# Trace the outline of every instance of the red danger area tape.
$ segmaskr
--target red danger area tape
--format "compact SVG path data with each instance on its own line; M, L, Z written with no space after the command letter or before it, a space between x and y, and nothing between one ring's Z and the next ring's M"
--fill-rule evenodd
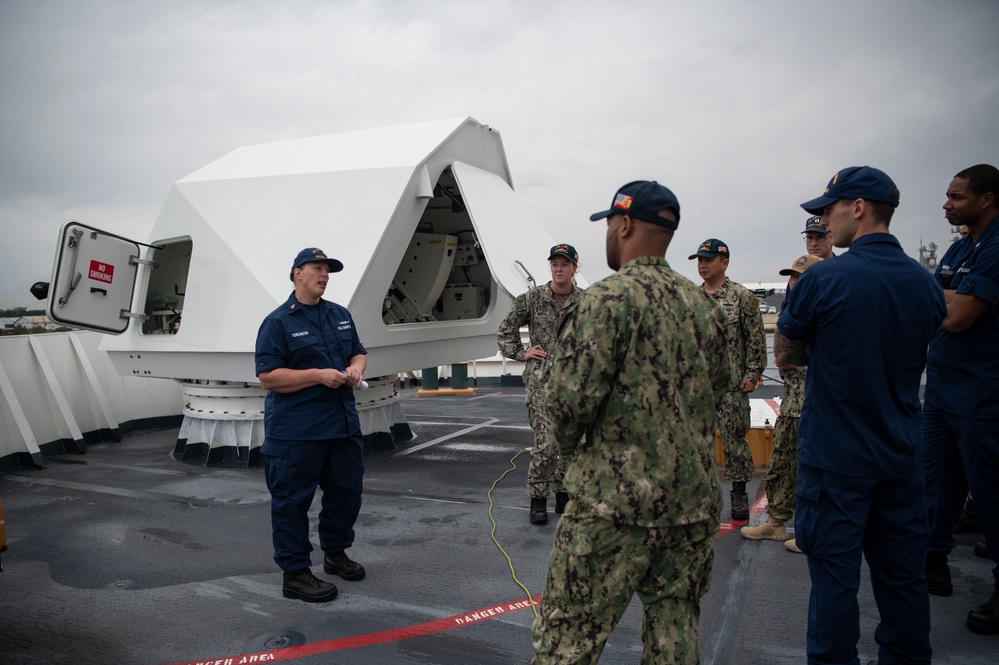
M484 621L529 608L534 604L540 603L541 594L532 598L501 604L416 625L350 637L322 641L260 652L180 662L170 665L243 665L284 661L310 656L413 638L446 631Z

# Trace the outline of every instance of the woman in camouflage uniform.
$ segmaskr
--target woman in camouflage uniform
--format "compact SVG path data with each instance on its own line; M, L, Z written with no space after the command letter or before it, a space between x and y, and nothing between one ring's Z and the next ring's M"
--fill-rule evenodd
M559 322L563 314L578 301L582 291L575 283L574 277L578 267L578 254L573 246L563 243L551 247L549 259L552 280L543 285L532 288L517 298L510 312L500 326L497 335L499 350L503 356L525 363L523 375L529 420L535 436L528 473L528 492L531 499L530 523L547 524L547 496L552 489L556 495L555 513L562 514L568 499L562 482L567 461L559 456L552 436L550 421L544 399L544 389L550 374L551 360L548 351L553 346ZM530 348L525 349L521 339L520 328L526 325L529 331Z

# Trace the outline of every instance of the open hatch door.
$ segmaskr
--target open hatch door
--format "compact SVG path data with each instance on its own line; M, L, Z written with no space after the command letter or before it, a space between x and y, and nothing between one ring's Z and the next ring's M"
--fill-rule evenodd
M48 298L47 314L51 321L68 326L121 335L128 328L138 266L141 262L139 243L72 221L63 225Z
M546 250L556 243L526 205L514 192L506 181L496 174L459 162L453 162L452 169L465 203L475 231L479 238L487 261L499 285L511 298L515 298L533 284L528 281L529 274L540 286L550 279ZM532 238L530 243L520 242L521 238ZM581 285L585 287L585 281L579 276Z

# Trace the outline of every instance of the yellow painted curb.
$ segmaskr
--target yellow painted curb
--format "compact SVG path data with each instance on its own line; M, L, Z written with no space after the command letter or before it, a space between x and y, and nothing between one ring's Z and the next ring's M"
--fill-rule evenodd
M468 388L466 389L448 389L426 390L421 389L417 391L417 396L423 397L424 396L439 396L462 395L473 395L477 393L477 388Z

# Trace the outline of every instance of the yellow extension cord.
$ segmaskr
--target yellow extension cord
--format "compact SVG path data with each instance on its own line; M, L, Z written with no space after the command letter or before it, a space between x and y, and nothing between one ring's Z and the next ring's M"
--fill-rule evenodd
M494 543L508 562L512 577L515 582L526 594L528 599L531 603L532 610L536 617L539 615L537 605L533 599L532 595L527 588L517 577L511 558L501 545L495 536L497 526L493 514L493 507L492 492L503 478L512 471L516 469L515 460L527 449L521 449L510 461L511 467L505 471L495 480L487 495L489 502L488 516L492 525L491 537Z

